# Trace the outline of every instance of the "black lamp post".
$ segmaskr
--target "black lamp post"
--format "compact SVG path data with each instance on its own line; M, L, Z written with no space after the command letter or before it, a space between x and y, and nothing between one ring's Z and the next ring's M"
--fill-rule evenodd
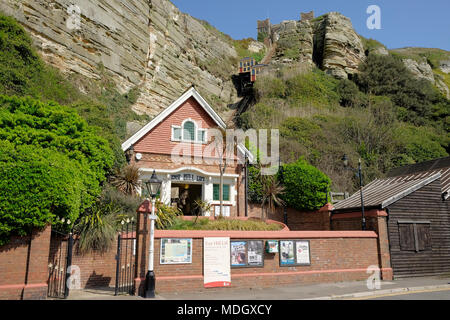
M152 213L149 218L151 222L150 227L150 245L149 254L148 271L146 275L145 284L145 289L144 298L155 298L155 285L154 262L154 225L157 218L155 214L155 209L156 197L161 187L162 181L157 178L155 169L149 181L145 182L146 188L148 193L152 199Z
M279 157L279 162L280 180L281 184L284 184L284 174L283 167L281 163L281 159ZM288 225L288 222L287 207L285 203L283 206L284 224L287 225Z
M346 154L345 153L342 159L344 167L348 170L354 171L359 178L360 188L361 203L362 217L362 230L366 230L366 223L364 207L363 188L362 168L362 164L361 159L359 159L358 168L359 169L356 169L349 167L349 160Z

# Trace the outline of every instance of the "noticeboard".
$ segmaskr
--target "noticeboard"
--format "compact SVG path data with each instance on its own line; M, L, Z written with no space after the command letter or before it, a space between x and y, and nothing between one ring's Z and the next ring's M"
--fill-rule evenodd
M280 265L281 267L298 266L307 266L311 265L311 261L310 244L309 240L279 240L279 247L280 255L279 253Z
M260 240L234 240L230 242L231 268L254 267L264 267L264 241Z
M192 263L192 239L186 239L162 238L161 241L160 260L160 264L188 264Z

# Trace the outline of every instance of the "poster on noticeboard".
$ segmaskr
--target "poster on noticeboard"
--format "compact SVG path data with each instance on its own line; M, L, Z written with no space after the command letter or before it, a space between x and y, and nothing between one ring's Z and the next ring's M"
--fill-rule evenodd
M231 285L231 277L230 254L230 238L226 237L217 237L213 238L204 238L204 288L227 287Z

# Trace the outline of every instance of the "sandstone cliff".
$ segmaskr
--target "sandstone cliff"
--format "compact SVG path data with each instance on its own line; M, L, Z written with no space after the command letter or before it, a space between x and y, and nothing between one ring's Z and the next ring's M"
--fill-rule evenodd
M443 95L450 99L450 83L449 66L450 52L441 49L408 47L399 49L389 50L394 54L401 58L404 64L409 71L414 74L415 77L425 79L429 81L441 91Z
M364 61L365 57L364 47L360 38L354 30L350 20L341 14L336 12L332 12L312 20L296 21L287 21L281 24L284 27L277 31L276 41L277 47L276 62L286 62L297 61L309 65L316 65L328 73L338 78L346 78L351 74L358 72L359 64Z
M77 73L94 80L102 77L102 68L114 80L120 92L126 92L132 88L139 87L141 94L133 109L136 113L153 115L157 114L192 84L196 85L202 94L220 109L226 103L236 101L236 92L230 77L234 72L237 55L233 45L213 29L188 15L180 12L169 0L21 0L1 0L0 11L16 18L30 34L36 47L46 62L58 68L64 73ZM77 11L67 11L73 3L79 8L79 28L72 28L76 25Z

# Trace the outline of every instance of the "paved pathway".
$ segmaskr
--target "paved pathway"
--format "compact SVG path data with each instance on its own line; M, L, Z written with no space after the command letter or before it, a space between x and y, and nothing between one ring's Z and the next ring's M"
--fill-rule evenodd
M365 281L319 284L299 286L288 286L276 288L256 289L235 289L231 288L202 290L201 292L191 293L169 294L164 293L160 294L157 293L156 300L293 300L316 299L320 300L341 299L414 299L420 297L433 297L436 299L449 299L450 295L450 275L446 276L403 279L388 282L382 281L380 290L369 290ZM113 289L108 289L102 290L72 290L69 297L70 300L145 300L140 297L129 296L125 295L115 297Z

